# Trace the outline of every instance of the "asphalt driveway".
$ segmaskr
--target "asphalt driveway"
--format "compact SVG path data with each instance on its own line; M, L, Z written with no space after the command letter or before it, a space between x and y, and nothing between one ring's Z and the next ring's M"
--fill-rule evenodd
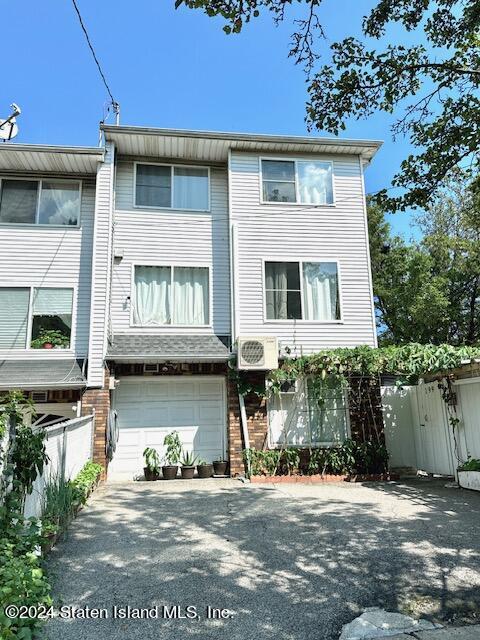
M365 607L377 606L445 621L475 621L480 609L480 494L446 487L444 482L416 480L408 483L368 484L249 486L234 480L112 484L100 489L72 526L68 538L53 550L49 562L57 603L65 607L65 617L49 621L46 632L50 640L151 639L198 638L238 640L263 639L290 640L337 640L342 625L360 614ZM170 619L163 617L179 605L178 613L197 617ZM71 608L78 607L76 614L108 616L100 619L73 618ZM207 619L207 607L229 611L210 613L218 618ZM130 605L130 619L113 618L127 613Z

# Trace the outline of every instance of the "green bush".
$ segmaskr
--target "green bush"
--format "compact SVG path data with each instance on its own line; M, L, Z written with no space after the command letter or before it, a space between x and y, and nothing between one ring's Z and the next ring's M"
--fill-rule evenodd
M458 471L480 471L480 459L469 458L465 463L458 467Z
M384 444L374 441L358 442L348 438L342 445L323 449L312 449L306 469L309 474L379 474L388 471L388 453ZM290 474L299 470L300 462L300 450L296 448L287 448L282 451L278 450L272 450L262 451L251 448L244 450L244 460L251 475L278 475L286 473Z
M71 483L73 487L75 501L79 504L85 504L88 497L98 480L104 468L100 464L88 461L76 477Z

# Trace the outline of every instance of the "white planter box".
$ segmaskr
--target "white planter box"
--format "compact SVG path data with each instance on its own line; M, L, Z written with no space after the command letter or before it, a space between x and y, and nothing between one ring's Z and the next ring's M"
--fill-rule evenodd
M478 491L480 491L480 471L458 471L458 480L461 487Z

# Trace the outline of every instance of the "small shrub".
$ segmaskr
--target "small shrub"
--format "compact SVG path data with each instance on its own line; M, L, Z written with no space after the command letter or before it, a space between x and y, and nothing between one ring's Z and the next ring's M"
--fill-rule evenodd
M82 469L76 477L71 483L74 489L75 502L78 504L85 504L88 497L98 480L104 468L99 464L91 461L87 461Z
M178 431L174 431L166 435L164 439L164 444L166 447L165 460L167 465L177 465L180 461L182 453L182 446L179 435Z
M458 467L458 471L480 471L480 459L468 458L468 460L460 466Z
M280 450L258 450L254 448L244 449L244 460L247 467L247 471L252 475L262 475L273 476L277 474L280 462L281 452Z
M281 459L282 465L286 470L287 474L290 475L295 472L299 470L300 460L300 452L298 448L286 448L283 452Z
M65 480L60 476L56 475L52 475L45 485L41 518L43 523L57 527L59 532L64 531L74 516L75 510L75 491L71 482Z

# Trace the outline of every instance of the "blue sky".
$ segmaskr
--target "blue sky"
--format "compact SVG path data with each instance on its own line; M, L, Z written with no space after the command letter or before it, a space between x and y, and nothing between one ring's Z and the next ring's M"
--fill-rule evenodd
M148 126L305 135L307 131L304 119L307 93L304 72L287 57L291 22L275 28L269 15L254 21L238 36L226 36L222 30L223 20L207 18L203 13L186 9L174 10L174 0L137 0L133 3L122 0L77 0L84 19L114 95L121 105L121 123ZM97 145L99 126L107 96L85 41L72 5L68 0L50 0L41 4L33 0L2 3L1 57L3 64L0 97L0 115L8 114L10 102L17 102L21 107L19 142L84 145ZM410 147L405 139L393 142L389 131L390 117L377 114L368 120L349 123L343 136L382 139L386 143L366 173L367 193L387 186ZM320 13L330 41L358 32L362 17L375 2L368 0L342 0L340 13L338 0L326 0ZM395 230L410 235L410 215L397 213L391 220ZM395 42L396 28L387 34ZM320 42L319 50L326 52L326 43Z

